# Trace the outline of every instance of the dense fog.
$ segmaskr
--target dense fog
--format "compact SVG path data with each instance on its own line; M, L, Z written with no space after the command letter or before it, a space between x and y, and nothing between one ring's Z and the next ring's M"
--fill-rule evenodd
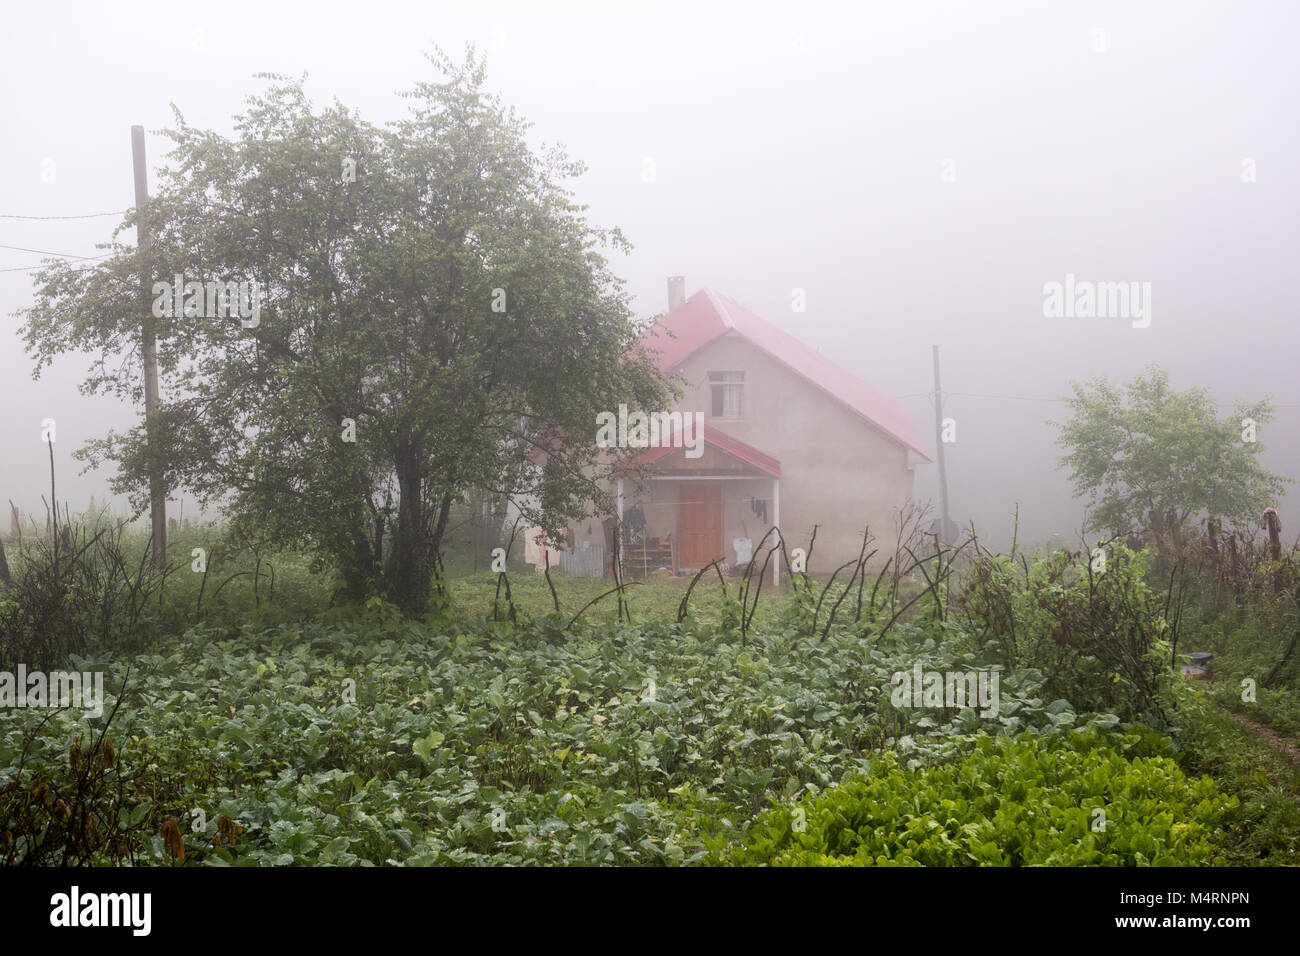
M130 407L77 395L88 361L67 356L35 382L12 312L31 303L30 273L45 252L93 258L133 200L129 127L146 126L151 172L163 163L173 102L192 125L230 132L230 118L262 84L254 73L306 74L317 104L337 98L376 124L403 115L399 92L433 76L423 54L436 44L457 57L468 42L487 50L490 85L532 122L535 142L560 142L589 169L574 187L596 226L619 226L636 248L612 260L641 319L665 311L665 276L685 275L687 295L707 286L735 299L901 402L916 431L935 444L931 346L940 346L946 415L955 419L956 441L946 446L952 516L1004 543L1019 504L1022 542L1076 537L1083 511L1058 463L1055 428L1071 379L1129 380L1151 362L1168 368L1174 389L1206 385L1224 406L1273 396L1278 416L1260 432L1266 468L1300 477L1300 388L1293 370L1294 264L1300 205L1300 79L1291 39L1300 13L1288 3L1170 3L827 4L314 4L309 10L240 2L176 7L168 3L14 7L4 32L6 148L0 152L0 342L0 378L8 412L0 418L0 497L38 514L50 467L39 423L56 418L59 495L77 509L106 494L106 474L81 475L70 454L86 441L136 420ZM1046 284L1137 282L1145 314L1111 318L1046 314ZM1294 497L1278 504L1286 539L1300 531ZM917 467L918 497L937 494L937 467Z

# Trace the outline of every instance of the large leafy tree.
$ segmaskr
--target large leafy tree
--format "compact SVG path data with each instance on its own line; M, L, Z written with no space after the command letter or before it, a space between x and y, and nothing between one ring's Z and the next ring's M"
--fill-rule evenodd
M453 504L470 491L516 497L529 517L551 530L605 501L600 478L611 463L594 447L594 411L618 407L664 407L672 386L637 344L640 331L601 250L626 246L619 232L593 229L563 183L583 170L556 148L532 150L526 140L527 125L485 90L484 63L471 52L462 65L434 54L439 79L415 86L408 118L379 129L338 104L317 111L298 82L273 76L237 119L233 138L193 128L176 111L168 162L144 211L151 238L143 250L113 242L108 260L85 272L54 262L43 268L23 331L38 374L61 351L88 351L97 357L82 390L142 399L138 330L148 302L140 280L255 281L262 294L258 318L165 316L155 320L165 407L151 448L141 427L94 442L81 453L92 463L117 462L116 491L142 488L151 454L164 457L169 488L187 488L278 542L312 546L336 568L354 597L377 584L405 609L419 612L428 600Z
M1167 371L1152 365L1127 385L1119 387L1098 376L1087 383L1072 383L1075 395L1065 402L1074 415L1061 428L1057 444L1068 451L1060 463L1070 469L1076 497L1091 498L1089 530L1117 533L1142 530L1150 534L1164 559L1179 551L1187 520L1203 513L1215 518L1244 520L1258 515L1282 494L1286 480L1263 469L1257 458L1264 449L1261 427L1274 416L1270 401L1238 405L1232 413L1222 418L1209 391L1200 387L1178 392L1170 389Z

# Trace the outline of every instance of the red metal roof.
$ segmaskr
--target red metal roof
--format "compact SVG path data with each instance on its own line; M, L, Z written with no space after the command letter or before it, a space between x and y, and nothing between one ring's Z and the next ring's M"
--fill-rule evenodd
M932 459L897 402L877 389L841 368L818 352L733 300L710 289L702 289L648 330L645 342L647 346L660 352L660 368L673 371L690 355L730 331L734 331L836 399L902 445L914 451L928 462Z
M703 428L703 438L704 442L745 462L774 478L781 478L781 469L779 460L731 436L712 428L706 424ZM627 463L627 469L659 460L665 456L682 450L674 435L668 442L656 448L649 449Z

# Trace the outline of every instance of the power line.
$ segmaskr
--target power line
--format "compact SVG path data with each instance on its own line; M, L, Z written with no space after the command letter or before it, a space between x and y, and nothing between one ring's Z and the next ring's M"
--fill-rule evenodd
M66 260L75 259L91 262L108 258L110 254L95 256L84 256L69 254L62 254L41 250L0 244L0 249L6 249L44 255ZM9 267L0 268L0 272L21 272L32 273L40 271L44 267Z
M47 250L41 250L37 249L0 244L0 249L6 249L16 251L20 251L62 258L66 258L86 260L92 260L106 258L108 254L97 256L85 256L70 254L55 253Z
M1064 398L1049 398L1026 396L948 391L947 396L958 396L995 399L1057 403L1063 403L1073 400ZM1300 407L1300 403L1273 403L1274 408L1291 408ZM914 393L909 395L893 396L896 400L933 394L931 393ZM1233 407L1237 403L1229 402L1215 402L1219 407Z
M13 214L0 214L0 219L39 220L69 220L86 219L125 215L125 211L73 215L60 215L44 216Z
M11 267L7 268L0 268L0 273L15 272L19 272L34 273L42 271L43 267ZM78 267L74 267L73 271L85 271L94 267L93 264ZM99 259L104 257L95 257Z

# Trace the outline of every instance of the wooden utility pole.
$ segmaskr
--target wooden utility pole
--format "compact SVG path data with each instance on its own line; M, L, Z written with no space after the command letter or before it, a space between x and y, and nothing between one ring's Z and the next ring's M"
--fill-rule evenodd
M933 348L933 360L935 391L936 437L941 499L941 522L939 540L948 544L949 514L949 506L946 465L943 436L943 417L939 354L939 349L936 344Z
M156 340L152 310L152 291L146 249L149 237L146 216L146 205L148 200L144 132L143 125L131 126L135 195L137 214L137 240L142 262L142 353L144 377L146 414L146 434L148 449L149 483L153 537L153 565L160 570L166 566L166 494L163 463L161 459L158 431L159 393Z

